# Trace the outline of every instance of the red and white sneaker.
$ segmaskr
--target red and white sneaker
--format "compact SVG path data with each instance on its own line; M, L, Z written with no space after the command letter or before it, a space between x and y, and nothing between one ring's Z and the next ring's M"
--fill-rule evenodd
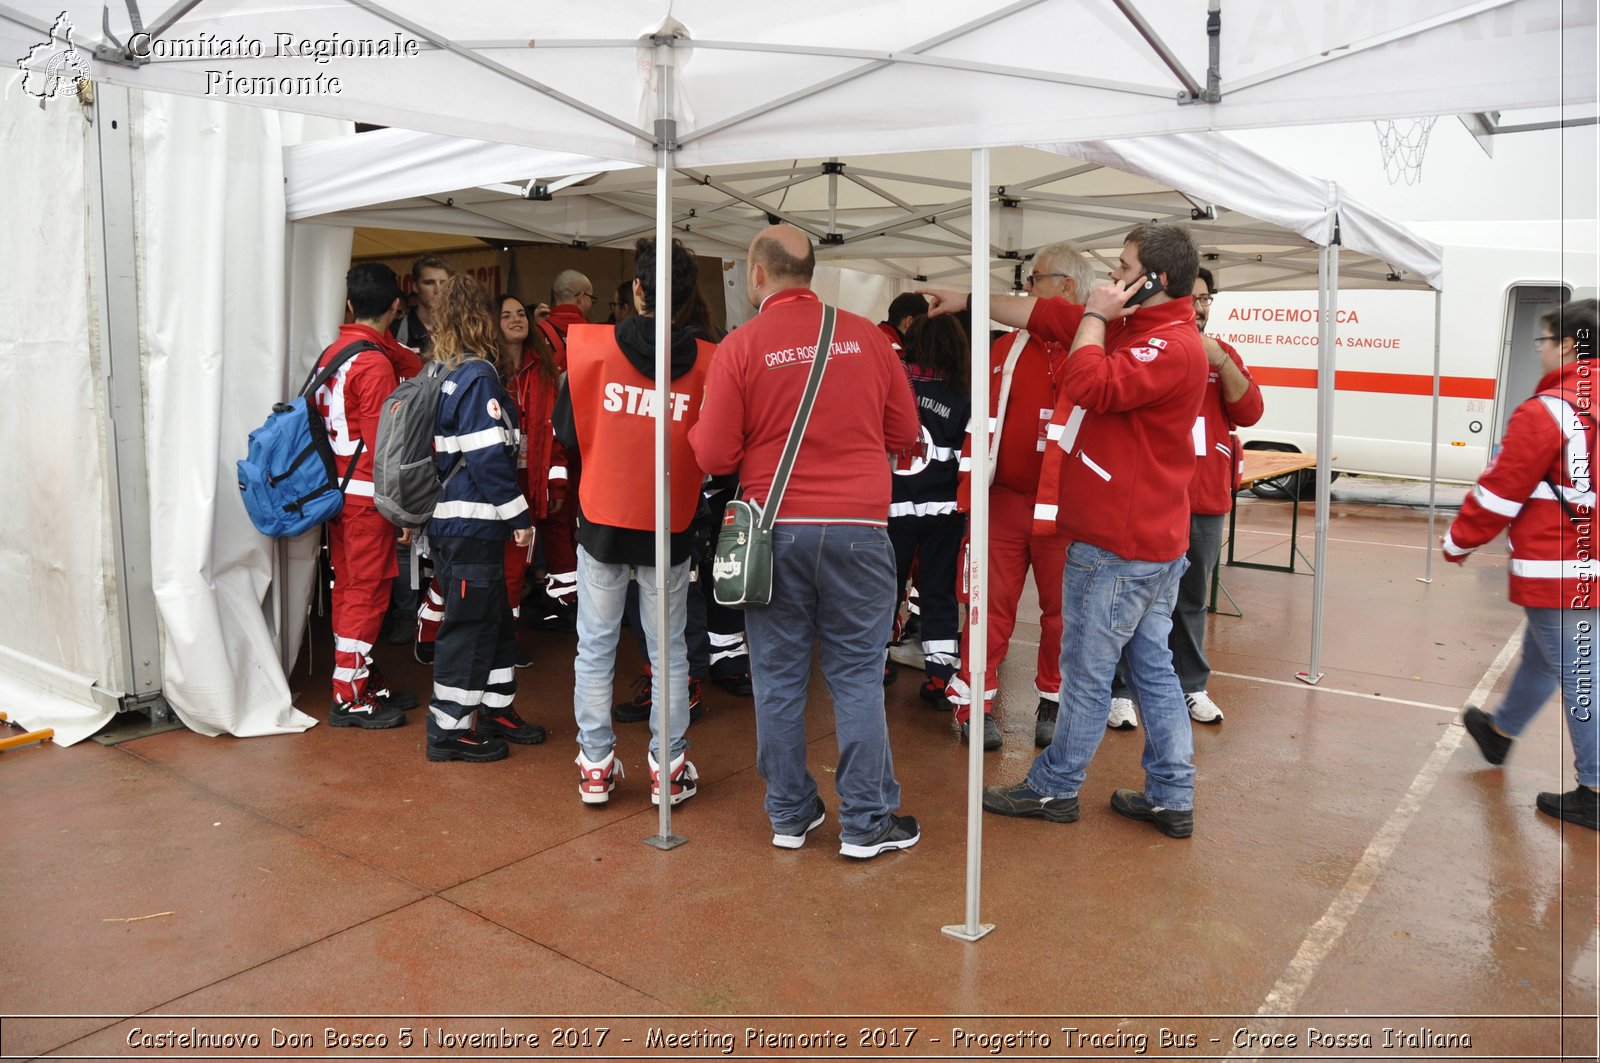
M581 750L575 762L580 769L579 793L581 801L586 804L599 805L608 803L611 792L614 787L614 779L624 775L623 766L616 759L614 751L598 762L590 761Z
M686 760L686 754L679 754L671 763L669 775L670 779L670 804L675 806L693 796L697 791L697 773L692 763ZM659 805L661 800L661 791L659 767L652 753L646 753L651 777L651 796L652 804Z

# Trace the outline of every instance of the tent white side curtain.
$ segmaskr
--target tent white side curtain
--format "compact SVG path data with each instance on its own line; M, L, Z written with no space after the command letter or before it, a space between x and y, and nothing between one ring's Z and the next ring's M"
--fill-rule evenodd
M304 138L348 132L347 123L150 93L134 93L130 107L138 233L139 342L150 509L150 571L161 631L161 690L183 723L203 734L259 735L303 730L316 722L293 707L278 644L299 650L310 586L307 542L292 545L286 585L274 583L279 551L252 528L238 498L233 464L272 403L294 385L340 322L351 231L321 226L293 226L293 271L285 268L292 238L283 210L283 148ZM86 738L109 719L120 691L117 625L124 613L114 564L107 438L112 430L100 361L105 357L88 271L98 259L87 222L92 126L70 98L41 107L0 107L5 143L35 163L0 174L5 230L21 241L8 263L56 263L56 270L8 270L19 303L0 345L0 379L29 401L14 403L13 437L26 453L15 499L0 514L0 576L11 604L0 612L0 691L13 718L31 727L53 726L62 744Z
M349 129L344 123L145 92L139 100L141 158L135 173L143 196L140 255L141 331L146 354L148 452L151 484L152 574L163 633L164 693L186 726L205 734L259 735L305 730L316 721L294 708L271 626L275 544L254 531L239 499L234 463L277 396L300 384L299 374L335 331L342 314L342 279L350 248L350 232L325 228L296 234L295 290L289 291L287 222L283 213L282 152L287 143ZM283 308L293 306L299 328L294 345L288 344ZM304 597L286 610L303 624Z
M13 299L0 338L0 387L8 397L5 415L8 445L7 501L0 509L0 709L29 727L55 727L57 742L74 742L99 729L115 710L94 692L112 688L121 665L111 618L117 613L105 455L110 431L97 331L91 324L94 256L90 254L86 179L91 131L78 108L11 105L0 107L0 138L9 159L29 159L29 165L0 165L0 230L6 234L7 251L0 272ZM20 96L18 73L0 78L6 100Z

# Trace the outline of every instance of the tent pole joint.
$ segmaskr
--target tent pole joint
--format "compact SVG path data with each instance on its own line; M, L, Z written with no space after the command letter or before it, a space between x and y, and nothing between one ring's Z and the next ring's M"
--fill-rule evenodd
M825 175L839 175L844 173L846 164L836 160L821 163L821 173Z
M664 118L655 120L655 142L654 146L657 151L676 152L679 148L677 123L675 119Z

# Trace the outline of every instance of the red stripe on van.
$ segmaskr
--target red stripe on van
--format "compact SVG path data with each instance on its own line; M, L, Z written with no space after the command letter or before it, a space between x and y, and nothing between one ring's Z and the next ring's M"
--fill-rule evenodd
M1336 371L1336 390L1343 391L1432 396L1433 384L1432 375L1348 371ZM1315 389L1317 385L1317 370L1263 366L1250 366L1250 372L1258 384L1266 386L1293 387ZM1441 397L1473 399L1492 399L1495 395L1495 380L1487 378L1443 376L1439 379Z

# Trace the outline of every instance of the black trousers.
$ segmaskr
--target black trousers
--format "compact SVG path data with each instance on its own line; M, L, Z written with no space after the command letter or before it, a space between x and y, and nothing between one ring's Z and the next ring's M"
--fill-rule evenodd
M430 538L436 577L444 594L444 615L438 630L433 670L434 684L427 726L428 741L446 740L470 731L478 708L495 713L511 708L516 694L514 624L505 588L505 541L457 537Z
M920 633L927 675L949 681L959 665L959 608L956 590L961 546L966 526L965 514L953 513L933 516L891 517L888 522L889 535L894 549L897 569L897 593L903 588L915 559L920 609Z

